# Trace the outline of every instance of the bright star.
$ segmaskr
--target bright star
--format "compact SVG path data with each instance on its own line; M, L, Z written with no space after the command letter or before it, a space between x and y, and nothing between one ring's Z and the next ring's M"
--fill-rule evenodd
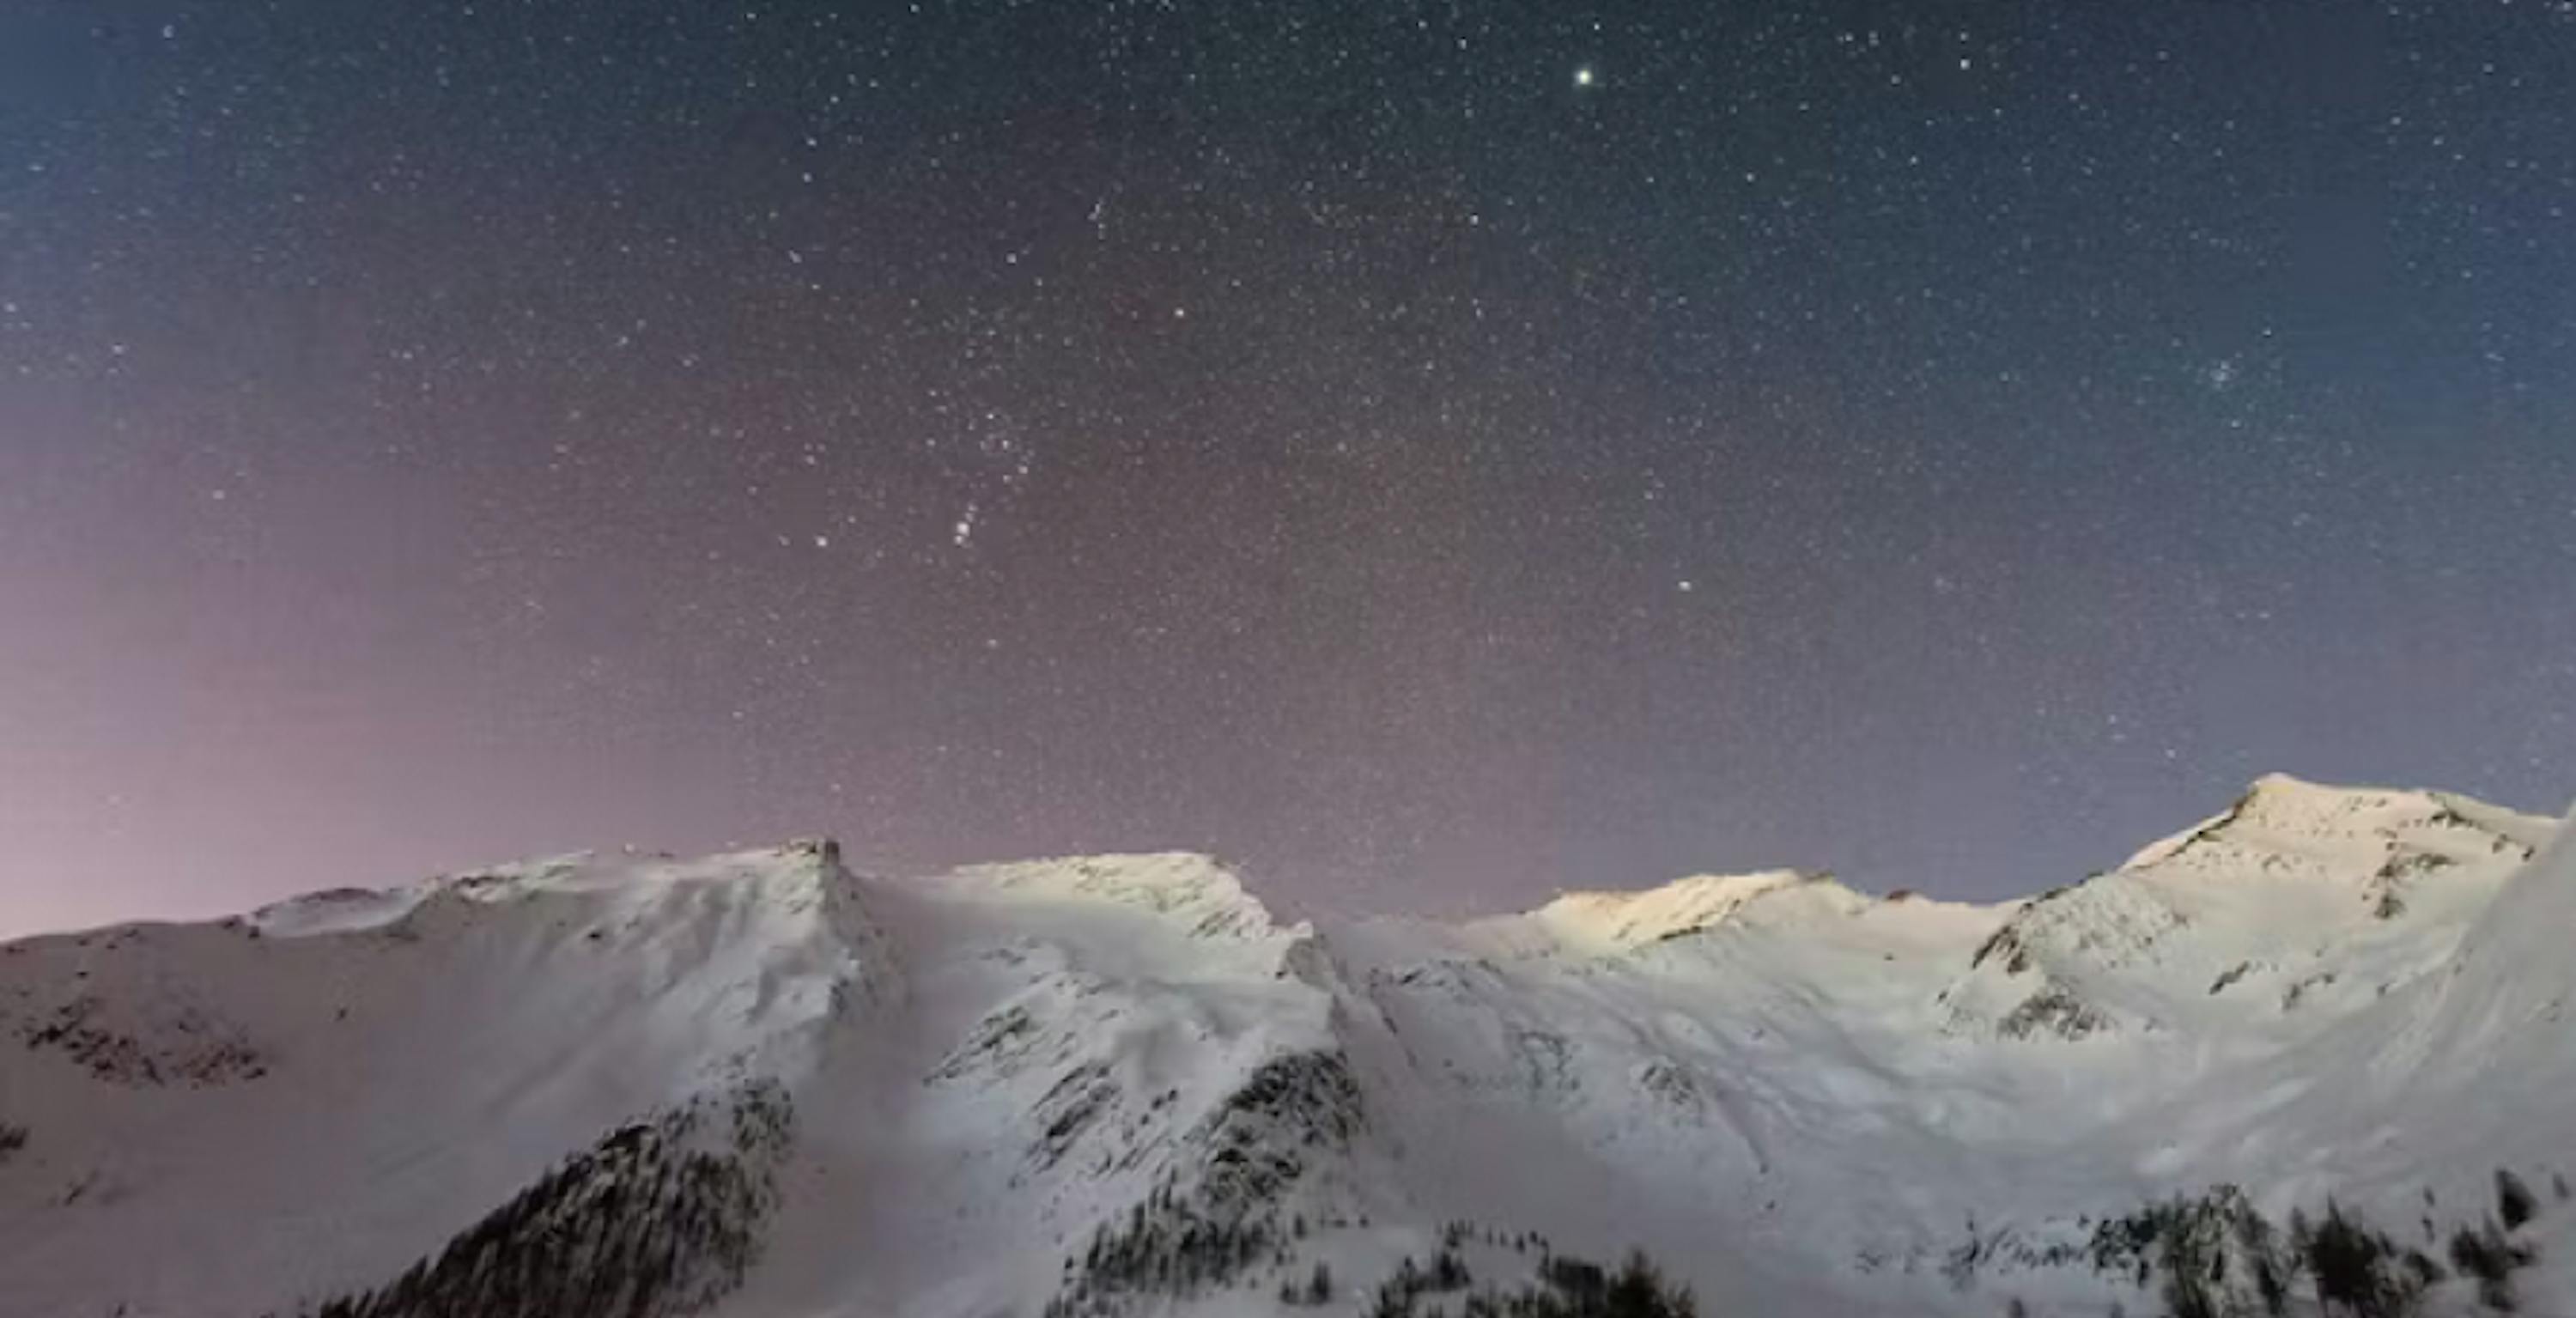
M1589 87L1595 84L1597 75L1593 67L1586 65L1577 68L1574 75L1575 84L1579 87Z

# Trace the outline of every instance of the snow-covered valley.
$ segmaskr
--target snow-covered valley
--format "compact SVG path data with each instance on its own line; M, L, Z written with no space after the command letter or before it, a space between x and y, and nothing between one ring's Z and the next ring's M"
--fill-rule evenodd
M715 1314L744 1317L1466 1312L1472 1297L1548 1292L1549 1262L1645 1253L1708 1314L2162 1313L2161 1280L2114 1246L2142 1208L2235 1185L2234 1222L2348 1211L2443 1273L2417 1279L2425 1312L2472 1312L2478 1297L2447 1245L2497 1212L2498 1172L2535 1191L2509 1286L2530 1313L2576 1313L2576 1206L2557 1202L2576 1167L2576 849L2551 845L2558 824L2441 793L2330 788L2270 777L2227 811L2068 888L1994 907L1869 894L1800 872L1691 877L1648 892L1571 894L1533 912L1460 923L1386 919L1281 924L1222 866L1190 854L1072 858L901 877L850 873L823 841L697 860L586 854L449 877L389 892L329 891L214 924L125 926L0 945L0 1315ZM2295 1277L2285 1305L2314 1312L2315 1277Z

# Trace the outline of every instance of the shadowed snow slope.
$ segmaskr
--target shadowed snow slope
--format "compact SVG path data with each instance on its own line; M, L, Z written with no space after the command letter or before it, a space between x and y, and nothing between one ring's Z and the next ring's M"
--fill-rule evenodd
M2276 1218L2333 1196L2413 1238L2479 1219L2500 1166L2545 1186L2575 1143L2575 861L2552 823L2439 793L2335 789L2270 777L2226 812L2082 883L2000 907L1869 896L1800 872L1695 877L1643 893L1573 893L1532 912L1450 925L1399 918L1281 926L1222 865L1195 855L1075 857L908 877L854 876L824 841L696 860L574 855L378 892L332 890L210 925L133 925L0 946L0 1315L721 1314L746 1318L1275 1312L1327 1264L1322 1312L1363 1313L1378 1282L1451 1244L1481 1286L1526 1285L1544 1249L1596 1258L1642 1247L1719 1313L1996 1313L2013 1297L2043 1312L2153 1311L2126 1273L2083 1258L2093 1225L2159 1197L2234 1182ZM2543 1213L2522 1295L2539 1312L2576 1308L2574 1209Z

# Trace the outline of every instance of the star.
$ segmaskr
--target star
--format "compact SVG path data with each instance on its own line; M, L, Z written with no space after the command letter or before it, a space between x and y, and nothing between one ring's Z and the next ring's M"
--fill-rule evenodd
M667 4L602 48L582 6L413 5L403 38L440 58L384 64L378 21L348 5L148 5L156 22L88 26L82 76L10 89L36 133L0 175L15 260L0 266L0 725L53 753L34 796L0 755L0 926L233 903L644 829L671 847L845 825L921 858L1218 841L1270 860L1292 902L1380 887L1387 908L1521 906L1558 881L1616 887L1760 859L1957 872L1956 896L2010 895L2206 807L2211 780L2286 765L2337 778L2394 775L2554 807L2569 788L2576 669L2537 664L2576 616L2565 524L2576 364L2546 291L2574 286L2576 107L2553 78L2566 5L2407 5L2405 21L2355 25L2311 6L1954 6L1977 25L1880 22L1875 8L1660 1L1594 15L1548 6L1408 6L1400 75L1375 5L1190 25L1130 13L992 26L979 6L920 5L897 39L824 16ZM140 843L95 857L65 805L116 791L229 822L225 842L123 909L51 874L166 872ZM183 774L130 727L191 728L206 686L250 671L317 697L226 702L222 750L259 773ZM2357 105L2333 84L2252 72L2311 52L2320 69L2387 58L2406 71ZM408 743L379 773L333 776L354 710ZM598 754L639 728L704 748L685 774ZM914 772L937 744L1046 748L971 775ZM168 161L204 158L230 181L174 205ZM141 668L98 664L138 628L173 641ZM1016 116L1034 77L1075 119ZM435 647L380 647L432 619L461 623ZM2124 748L2064 710L2122 708ZM2398 183L2320 207L2320 179ZM1641 778L1557 774L1573 761L1652 766ZM649 126L564 104L668 106ZM570 640L633 641L595 671ZM1856 820L1834 804L1857 792L1902 805ZM2413 646L2427 618L2481 644ZM329 872L271 864L272 833ZM1941 746L1938 775L1880 743ZM2223 713L2227 759L2188 736Z

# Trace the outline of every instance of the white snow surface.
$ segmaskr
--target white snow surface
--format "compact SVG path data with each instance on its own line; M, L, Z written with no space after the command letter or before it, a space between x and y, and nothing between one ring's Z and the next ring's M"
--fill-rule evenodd
M1124 1300L1132 1313L1273 1314L1279 1285L1327 1261L1344 1285L1317 1313L1364 1313L1367 1289L1456 1220L1596 1259L1639 1246L1696 1289L1704 1313L1863 1314L2156 1311L2120 1279L2022 1257L2161 1196L2233 1182L2276 1217L2335 1198L2408 1237L2478 1220L2500 1166L2542 1187L2576 1165L2576 850L2555 823L2437 792L2334 788L2270 777L2226 812L2067 889L1993 906L1865 895L1818 874L1698 876L1643 893L1573 893L1530 913L1451 924L1398 918L1280 924L1223 865L1191 854L1066 858L901 877L850 873L825 841L697 859L566 855L379 892L332 890L212 924L139 924L0 944L0 1122L25 1138L0 1156L0 1315L275 1315L386 1283L608 1131L754 1079L783 1085L797 1114L756 1262L710 1311L733 1318L1037 1318L1104 1227L1273 1152L1276 1242L1227 1283ZM2576 1205L2546 1204L2521 1292L2530 1312L2576 1312ZM1534 1258L1483 1244L1468 1259L1483 1281L1525 1280ZM1972 1240L1999 1244L1964 1283L1942 1264ZM2427 1311L2470 1311L2456 1282Z

